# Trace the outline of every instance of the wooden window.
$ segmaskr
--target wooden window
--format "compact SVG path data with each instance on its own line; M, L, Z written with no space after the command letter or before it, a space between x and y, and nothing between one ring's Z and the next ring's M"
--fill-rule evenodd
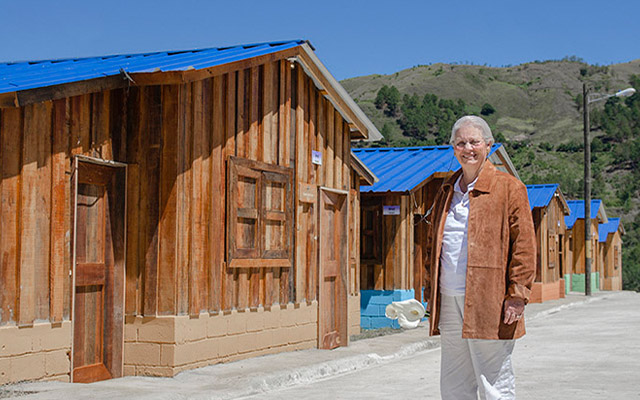
M616 245L615 247L614 245L614 269L616 269L620 268L621 264L621 257L620 250L620 246Z
M381 228L382 221L380 209L381 209L381 204L363 204L361 208L361 262L369 264L382 264L382 256L381 251L382 247Z
M293 176L292 169L231 156L228 164L229 168L228 191L229 195L228 208L229 219L227 228L228 242L228 267L291 267L293 212L292 180Z

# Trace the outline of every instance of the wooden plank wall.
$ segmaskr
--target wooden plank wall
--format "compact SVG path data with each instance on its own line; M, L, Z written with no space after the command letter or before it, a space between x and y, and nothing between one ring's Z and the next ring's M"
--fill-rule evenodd
M384 215L380 212L381 241L380 245L382 249L382 264L362 263L361 285L362 289L387 290L403 289L407 290L413 287L414 278L413 241L414 243L413 203L409 195L393 194L388 194L383 196L372 196L378 198L380 208L386 205L400 206L400 215Z
M317 299L317 205L295 200L294 268L225 268L225 234L226 160L229 155L295 168L295 186L301 183L350 191L350 127L299 66L293 67L284 59L261 65L248 64L245 68L191 83L124 88L26 106L0 109L0 165L2 169L0 223L3 228L0 237L0 324L28 325L41 320L59 321L69 319L71 299L71 242L70 182L73 155L83 154L127 163L127 258L125 308L128 315L159 315L192 314ZM311 150L322 151L322 165L311 164Z
M40 321L59 322L70 318L71 298L71 209L70 205L71 154L112 155L109 110L110 100L109 93L97 93L66 99L38 103L19 108L0 109L0 162L2 170L0 213L2 231L0 235L1 262L0 267L0 325L13 324L28 326Z

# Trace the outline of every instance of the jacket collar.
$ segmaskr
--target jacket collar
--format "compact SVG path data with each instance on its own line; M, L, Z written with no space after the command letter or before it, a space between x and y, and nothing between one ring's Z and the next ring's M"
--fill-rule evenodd
M493 185L494 178L497 170L493 164L487 159L481 170L477 181L473 189L482 192L489 193Z
M486 160L481 170L473 190L489 193L491 190L495 174L497 170L493 164L488 160ZM462 169L461 168L445 181L444 185L444 189L448 191L453 189L455 183L462 173Z

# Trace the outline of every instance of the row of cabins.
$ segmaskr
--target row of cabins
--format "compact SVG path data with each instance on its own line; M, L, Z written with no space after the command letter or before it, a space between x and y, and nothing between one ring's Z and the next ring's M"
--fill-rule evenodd
M360 327L368 329L390 326L396 327L397 322L384 318L384 309L389 302L413 298L423 302L425 239L427 226L426 217L438 190L443 181L460 167L450 146L430 146L426 147L370 149L354 149L354 153L372 170L379 180L375 185L361 187L361 204L360 277L362 318ZM566 201L557 183L546 185L528 185L527 189L536 235L538 252L535 281L532 288L531 303L561 298L571 291L584 292L584 200ZM618 218L607 218L602 202L594 199L592 207L592 284L594 290L621 290L621 235L625 233ZM517 177L517 173L502 144L494 144L488 159L500 169Z
M423 297L425 217L439 186L458 166L450 146L395 149L351 149L351 140L378 140L381 135L315 55L310 43L298 40L222 48L33 62L0 64L0 219L3 228L0 238L0 384L34 379L89 382L129 375L172 376L185 369L276 352L315 347L327 349L348 345L350 335L387 324L383 308L391 301ZM541 258L537 283L544 294L568 276L578 285L580 272L570 267L570 236L558 225L556 242L547 232L555 217L565 212L563 199L556 212L539 205L539 242L557 252ZM489 159L501 169L518 176L503 146L495 144ZM606 225L613 243L599 254L603 261L619 257L619 229ZM619 289L619 281L603 269L603 288Z
M307 41L296 40L223 48L0 64L0 218L2 229L0 240L0 384L34 379L88 382L130 375L172 376L185 369L276 352L316 347L326 349L348 345L350 335L360 332L359 243L359 185L375 183L375 177L351 154L351 139L379 140L382 136L322 64Z

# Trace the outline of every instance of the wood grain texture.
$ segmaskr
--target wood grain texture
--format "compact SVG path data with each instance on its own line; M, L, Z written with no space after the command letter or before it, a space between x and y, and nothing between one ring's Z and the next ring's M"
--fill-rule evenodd
M65 293L65 282L69 280L68 267L65 260L66 244L66 229L65 222L66 212L69 207L69 201L66 183L67 179L65 173L66 165L66 154L68 150L68 140L69 134L67 122L66 100L55 100L53 107L53 120L51 166L51 209L50 252L51 256L50 277L50 321L59 323L64 317Z
M237 123L238 120L236 112L237 108L237 76L243 72L233 72L228 75L226 87L226 113L225 118L226 122L225 129L226 134L223 148L222 149L222 161L226 166L226 171L230 171L226 161L230 155L235 156L237 147L236 141ZM235 284L235 277L237 272L230 270L224 271L223 288L223 297L222 306L223 310L230 310L236 306L236 299L237 287ZM223 187L226 192L229 183L225 180ZM225 209L225 221L228 221L228 210ZM230 240L227 235L227 242ZM228 248L228 242L225 247ZM229 259L227 254L226 260Z
M209 182L211 189L208 230L209 230L211 260L209 274L209 311L222 311L222 293L224 274L223 268L225 243L225 224L224 220L225 210L225 166L223 158L223 148L225 141L225 113L226 85L228 81L228 76L218 76L213 78L212 89L212 116L210 162L210 175Z
M141 185L144 189L145 196L142 196L143 191L141 190L141 201L144 206L145 223L141 228L144 234L143 241L145 245L144 260L145 281L144 290L144 315L156 315L158 311L158 237L159 209L159 190L160 184L159 175L161 155L160 151L162 136L162 90L160 86L144 88L145 94L144 102L147 112L144 116L143 123L140 133L141 146L144 150L144 176L140 175Z
M177 275L176 306L178 315L187 314L189 309L189 277L191 261L191 250L190 241L192 237L191 223L192 219L192 187L193 183L191 171L191 166L193 158L193 126L192 109L193 105L192 84L184 84L182 90L179 114L182 118L179 124L178 145L178 167L179 173L177 183L178 190L177 233Z
M0 235L0 253L1 257L0 270L0 326L12 322L16 322L18 317L19 273L19 257L20 253L19 242L20 232L19 234L20 186L21 160L23 130L22 119L22 109L2 109L0 116L0 131L2 180L0 186L0 221L2 228Z
M163 315L174 315L176 311L176 298L177 262L176 258L177 230L177 178L179 173L177 164L178 154L178 135L179 129L178 124L179 102L181 98L181 86L177 85L162 86L162 142L160 168L159 213L160 211L158 242L158 314Z

